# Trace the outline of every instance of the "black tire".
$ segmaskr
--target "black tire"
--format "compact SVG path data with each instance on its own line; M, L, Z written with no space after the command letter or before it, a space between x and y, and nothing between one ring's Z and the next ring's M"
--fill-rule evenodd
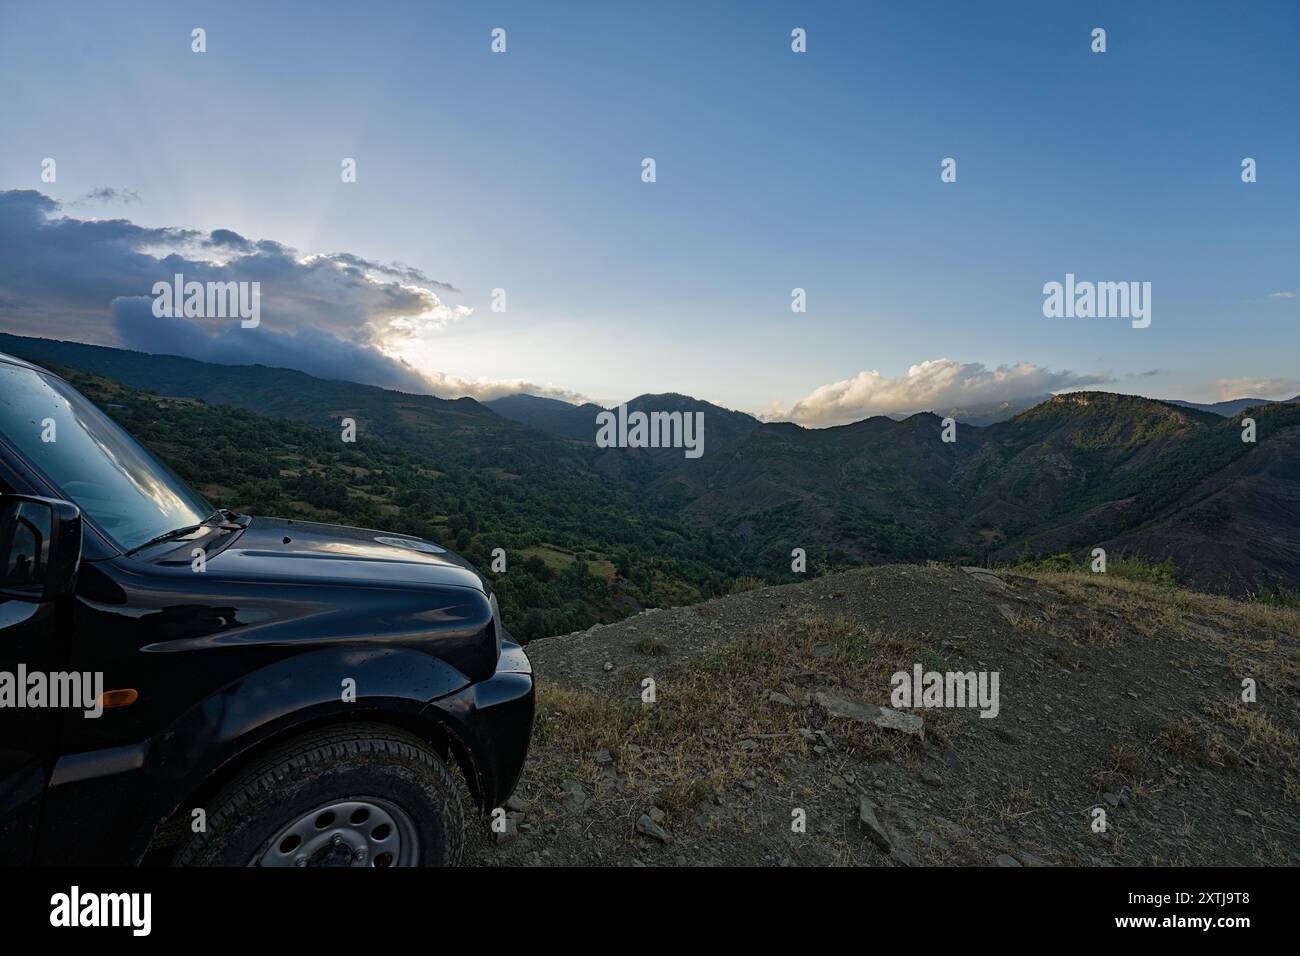
M464 838L464 816L459 790L443 762L427 744L413 735L393 727L354 724L325 729L297 739L259 761L230 782L209 804L205 832L193 834L174 859L177 866L248 866L284 827L328 801L367 797L383 798L407 813L419 842L417 866L455 865L459 860Z

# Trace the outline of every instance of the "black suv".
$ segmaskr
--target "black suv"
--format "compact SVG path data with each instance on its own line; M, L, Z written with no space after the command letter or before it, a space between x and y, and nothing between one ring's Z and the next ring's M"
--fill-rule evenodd
M408 536L215 510L67 382L29 363L0 354L0 863L175 863L183 865L404 866L454 863L464 834L461 788L448 770L454 762L481 813L501 805L513 790L526 756L535 705L529 660L503 629L492 588L467 562L435 544Z

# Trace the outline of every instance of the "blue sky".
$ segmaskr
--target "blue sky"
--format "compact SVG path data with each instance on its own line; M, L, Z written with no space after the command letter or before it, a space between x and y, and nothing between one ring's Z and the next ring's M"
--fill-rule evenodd
M517 385L611 402L644 392L678 391L759 413L799 411L812 424L943 401L1085 385L1190 400L1300 392L1300 283L1300 3L1281 3L589 4L271 4L43 5L0 1L0 190L36 190L62 204L47 218L124 218L147 229L230 230L307 255L346 252L374 262L403 262L460 291L435 290L437 309L398 335L362 303L355 327L336 315L329 334L397 356L433 378L435 390L488 396ZM1042 286L1070 272L1085 280L1152 282L1152 326L1135 330L1124 320L1044 318ZM0 327L30 332L32 291L0 273ZM106 298L100 324L90 308L65 336L125 345ZM871 371L828 412L817 389ZM276 313L268 285L268 327L313 322L302 307ZM99 187L135 191L139 202L81 200ZM93 271L94 249L78 248L66 268ZM357 183L340 183L341 158L357 158ZM791 28L807 29L808 53L790 52ZM490 53L491 28L507 29L507 53ZM1257 159L1258 183L1241 183L1241 158ZM808 312L790 312L791 288L807 289ZM957 159L957 183L939 182L942 158ZM57 158L57 183L41 182L41 158ZM190 30L206 29L208 52L191 53ZM1092 28L1107 29L1107 52L1090 52ZM655 158L658 182L641 182L642 157ZM507 312L490 311L494 287L507 290ZM909 367L949 359L910 380Z

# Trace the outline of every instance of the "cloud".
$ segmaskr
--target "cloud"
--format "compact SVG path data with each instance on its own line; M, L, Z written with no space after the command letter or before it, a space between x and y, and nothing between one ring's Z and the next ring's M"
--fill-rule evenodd
M344 340L312 326L302 326L286 331L275 331L264 324L246 329L235 322L209 335L192 319L154 317L152 297L117 298L112 304L114 323L123 347L158 354L177 355L220 364L259 364L296 369L321 378L376 384L413 393L429 393L442 396L469 396L484 401L523 391L570 400L582 400L576 392L523 380L467 379L441 372L420 370L372 347Z
M1066 371L1054 371L1026 362L990 369L980 363L961 363L945 357L914 364L903 376L888 378L875 371L862 371L852 378L823 385L785 411L774 416L817 427L843 424L875 415L903 415L921 411L984 407L1073 388L1080 388L1112 381L1110 375L1089 375Z
M1271 294L1269 298L1276 299L1293 299L1297 298L1297 293L1294 291L1280 291Z
M404 342L473 315L470 308L445 302L440 295L456 289L407 264L381 262L346 252L306 255L272 239L252 240L231 229L201 230L144 227L125 219L79 219L65 214L60 203L35 190L0 191L0 328L21 335L48 336L229 364L259 363L298 369L315 375L450 397L465 395L486 398L523 391L569 398L573 392L525 381L466 380L444 372L417 368L397 357ZM253 329L242 328L237 319L206 317L156 319L152 313L152 288L157 281L171 283L177 273L187 281L260 283L261 325ZM125 192L104 188L89 194L122 199Z
M1300 380L1269 377L1262 378L1218 378L1215 383L1220 401L1225 401L1243 398L1282 399L1295 397L1300 391Z
M97 187L68 205L77 206L91 204L104 204L118 202L126 205L135 204L142 204L142 199L137 191L128 189L120 189L112 187Z
M322 329L306 325L278 332L264 324L246 330L236 321L209 333L195 321L182 318L158 318L153 315L152 297L117 298L112 304L113 322L123 348L159 354L178 355L203 361L225 364L259 364L296 369L321 378L353 381L419 393L434 391L434 382L423 372L370 346L337 337Z

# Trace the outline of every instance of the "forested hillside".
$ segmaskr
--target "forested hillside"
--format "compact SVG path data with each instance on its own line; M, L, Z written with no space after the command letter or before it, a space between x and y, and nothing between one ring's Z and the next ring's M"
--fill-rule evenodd
M522 639L583 628L598 621L616 620L643 607L690 603L727 590L740 569L711 533L676 522L648 507L639 496L588 473L540 472L527 481L497 468L478 468L405 451L389 441L361 433L354 444L344 443L340 431L256 414L245 409L154 395L70 368L54 368L105 409L215 505L246 513L294 517L396 531L435 540L462 553L493 579L508 626ZM505 548L506 573L491 573L492 550Z
M1065 393L987 428L958 424L948 442L940 416L925 412L900 420L880 416L829 429L765 422L687 396L668 394L630 398L628 407L704 416L704 454L692 459L678 449L599 448L579 426L598 410L529 398L499 404L515 421L474 400L414 395L263 366L228 366L64 342L0 335L0 351L102 377L88 386L166 457L226 507L386 527L439 540L489 570L493 548L506 548L507 570L499 582L503 603L522 637L549 634L619 618L644 607L680 604L759 583L792 582L792 551L806 553L808 576L869 564L932 560L968 564L1002 564L1067 555L1066 562L1081 562L1096 548L1157 564L1172 561L1179 584L1244 597L1300 592L1300 404L1272 403L1228 416L1135 396L1096 392ZM356 444L339 440L343 421L356 421Z

